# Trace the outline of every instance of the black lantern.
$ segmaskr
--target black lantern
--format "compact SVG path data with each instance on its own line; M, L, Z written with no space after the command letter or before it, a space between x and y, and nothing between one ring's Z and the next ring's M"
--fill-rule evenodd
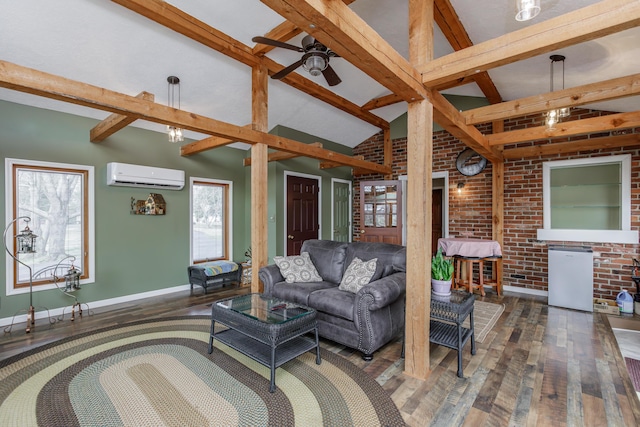
M20 254L27 253L35 253L35 241L38 236L34 234L31 230L28 225L30 218L26 217L25 216L24 220L26 224L25 227L19 234L15 236L16 240L16 246L17 248L16 253Z
M70 292L80 289L80 282L81 272L71 264L71 266L67 272L64 276L65 282L65 291Z

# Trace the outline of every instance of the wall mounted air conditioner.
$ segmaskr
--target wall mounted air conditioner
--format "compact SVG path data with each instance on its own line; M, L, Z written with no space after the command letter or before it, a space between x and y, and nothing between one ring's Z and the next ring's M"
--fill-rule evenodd
M107 164L107 185L112 186L142 187L147 188L174 190L179 190L184 187L185 179L184 171L180 170L169 169L137 165L122 163L112 162Z

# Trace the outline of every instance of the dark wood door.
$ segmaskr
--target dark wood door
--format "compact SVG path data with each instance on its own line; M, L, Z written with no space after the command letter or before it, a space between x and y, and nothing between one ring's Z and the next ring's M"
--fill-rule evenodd
M360 234L360 241L371 242L382 242L402 245L402 183L399 181L363 181L360 185L360 202L361 215Z
M432 252L434 255L437 251L437 244L439 238L443 237L442 233L443 227L443 202L442 197L443 193L442 189L433 189L432 192Z
M317 239L319 230L319 215L318 208L319 204L318 193L318 181L314 179L288 175L287 180L287 255L299 255L301 246L304 241L310 239Z

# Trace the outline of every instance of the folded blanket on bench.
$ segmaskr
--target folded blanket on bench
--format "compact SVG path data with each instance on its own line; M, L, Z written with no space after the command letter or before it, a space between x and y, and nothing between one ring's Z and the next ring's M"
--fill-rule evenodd
M195 267L199 267L203 269L205 275L210 277L239 270L238 269L238 264L232 261L221 260L219 261L212 261L196 265Z

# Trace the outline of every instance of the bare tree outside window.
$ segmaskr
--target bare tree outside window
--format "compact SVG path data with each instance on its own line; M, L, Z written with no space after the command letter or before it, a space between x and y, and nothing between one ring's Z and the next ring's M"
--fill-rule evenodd
M198 182L192 184L192 254L194 262L200 262L209 260L228 259L228 199L229 185L209 182Z
M32 267L35 278L38 271L55 264L65 257L72 255L76 257L78 266L85 273L83 257L85 253L84 246L85 222L84 202L86 195L87 171L36 167L16 165L14 177L15 199L18 205L14 207L15 216L27 216L31 218L30 227L38 237L36 243L36 253L20 259ZM28 268L21 266L18 270L16 287L28 286L29 280ZM45 276L44 280L35 281L34 285L51 282ZM22 223L15 226L22 228Z

